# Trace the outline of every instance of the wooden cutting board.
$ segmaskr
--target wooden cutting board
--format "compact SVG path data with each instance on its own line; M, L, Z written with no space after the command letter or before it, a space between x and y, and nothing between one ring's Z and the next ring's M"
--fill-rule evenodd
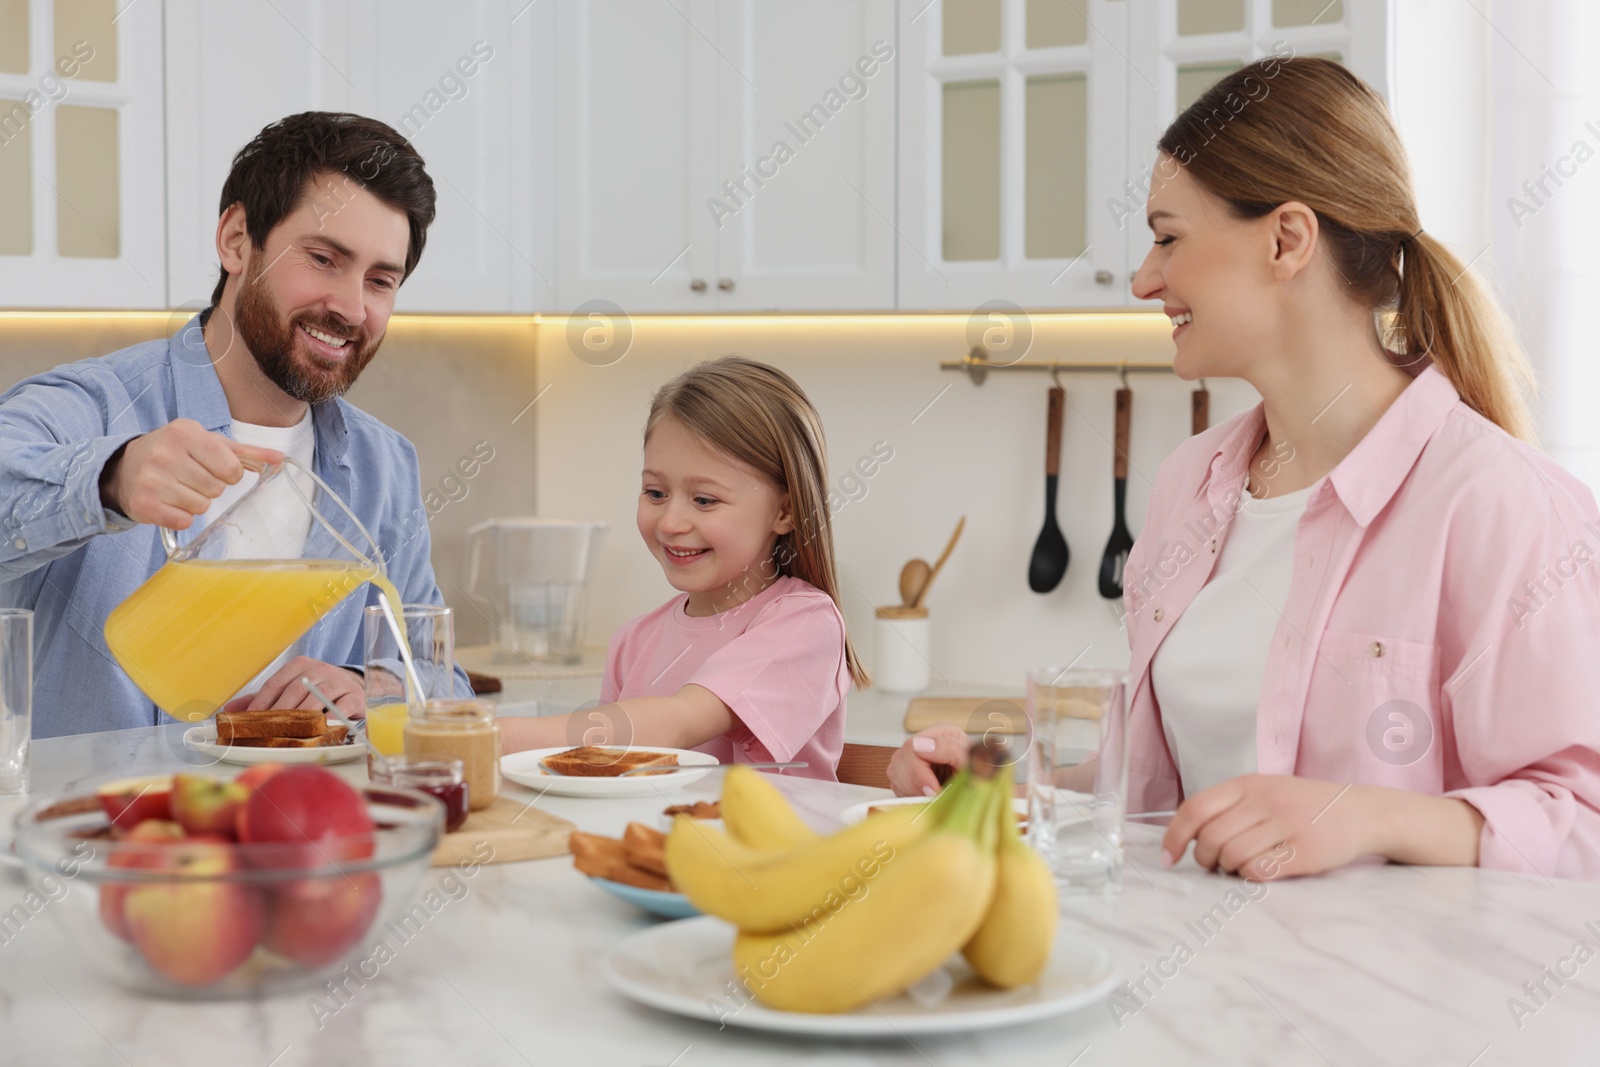
M480 864L513 862L567 854L569 850L568 838L574 824L512 797L500 796L489 807L470 814L461 829L443 836L432 857L431 865L435 867L452 866L465 862L476 862Z
M973 734L982 734L997 727L1000 733L1022 735L1027 733L1026 715L1022 697L922 697L911 698L902 724L908 733L914 733L941 723L952 723Z

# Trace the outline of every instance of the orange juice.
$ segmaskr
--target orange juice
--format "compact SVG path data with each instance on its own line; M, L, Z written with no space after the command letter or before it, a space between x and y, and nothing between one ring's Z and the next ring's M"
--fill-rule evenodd
M373 747L384 756L397 756L402 754L404 747L404 730L408 717L408 706L404 703L392 703L370 707L366 712L368 736Z
M108 616L104 629L108 646L126 672L157 705L180 720L199 721L211 715L346 596L369 579L384 589L394 605L400 601L392 586L367 562L338 560L189 560L168 562Z

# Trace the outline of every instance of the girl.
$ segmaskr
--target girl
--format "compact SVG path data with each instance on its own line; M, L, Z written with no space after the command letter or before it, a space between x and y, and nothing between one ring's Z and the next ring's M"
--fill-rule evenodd
M1530 420L1519 387L1531 375L1491 300L1464 264L1421 229L1401 143L1380 98L1338 63L1299 58L1258 62L1222 79L1166 130L1147 207L1155 244L1133 282L1137 297L1161 300L1174 325L1175 369L1185 379L1231 375L1251 382L1263 404L1182 444L1158 471L1145 528L1128 563L1125 597L1131 654L1130 811L1178 808L1162 844L1169 865L1193 842L1199 864L1261 879L1274 849L1290 846L1287 874L1316 874L1370 854L1410 863L1479 866L1600 879L1600 564L1600 521L1591 491L1529 444ZM890 768L898 792L921 792L935 783L928 763L957 763L965 735L946 730L910 739Z
M819 417L800 387L783 371L742 357L727 357L698 365L657 392L645 428L643 484L637 511L638 530L679 595L619 629L610 641L600 707L569 715L501 720L506 751L563 745L634 745L700 749L727 763L802 760L810 764L797 774L832 781L842 747L847 689L870 683L847 636L839 606L826 487L825 445Z

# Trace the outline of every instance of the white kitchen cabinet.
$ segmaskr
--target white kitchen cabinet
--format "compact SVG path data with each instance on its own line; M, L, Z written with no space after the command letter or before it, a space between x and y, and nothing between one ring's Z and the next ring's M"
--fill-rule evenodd
M558 9L560 266L559 306L567 311L601 299L633 312L888 309L894 305L894 33L892 0L829 0L797 5L738 0L574 0Z
M159 4L118 8L111 0L14 0L0 7L0 291L7 306L53 308L121 307L158 309L165 304L165 235L159 208L163 183L161 83L161 10Z
M1104 206L1119 194L1127 165L1127 0L915 0L900 5L899 302L901 309L974 309L997 298L1030 308L1118 307L1126 302L1126 241L1118 221Z
M203 306L220 275L214 240L222 186L236 152L271 121L305 110L353 111L385 121L411 140L425 159L437 192L437 213L422 260L400 291L396 307L401 312L525 312L554 300L553 167L538 146L548 142L554 90L548 78L554 39L550 7L519 0L474 0L447 6L417 0L280 0L222 5L189 0L166 0L168 211L172 244L170 294L174 306Z
M1155 161L1157 140L1178 113L1221 76L1261 57L1321 56L1342 62L1388 99L1391 82L1391 4L1385 0L1126 0L1130 28L1128 173L1134 186L1116 208L1127 217L1126 234L1129 271L1135 271L1150 248L1150 233L1143 219L1143 198Z

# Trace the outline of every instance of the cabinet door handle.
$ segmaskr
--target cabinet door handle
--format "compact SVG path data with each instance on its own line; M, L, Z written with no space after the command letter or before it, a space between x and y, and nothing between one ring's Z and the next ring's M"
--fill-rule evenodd
M734 281L731 278L723 277L718 280L718 289L725 292L734 290L735 285Z
M1097 284L1104 285L1111 285L1114 281L1114 276L1112 272L1107 270L1097 270L1094 275L1094 280Z
M707 290L707 282L703 279L696 278L690 282L690 289L695 292L703 292Z

